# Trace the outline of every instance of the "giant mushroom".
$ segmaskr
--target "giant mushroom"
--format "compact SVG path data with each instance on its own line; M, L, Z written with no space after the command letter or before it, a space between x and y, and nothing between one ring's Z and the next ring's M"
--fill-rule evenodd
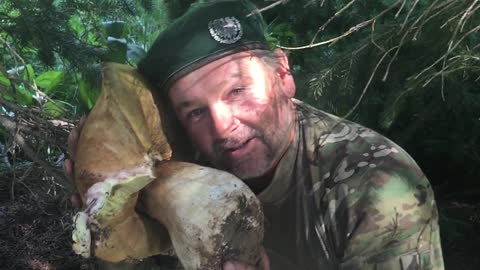
M141 75L133 68L126 65L107 63L102 68L102 93L90 114L80 134L75 161L75 184L81 196L83 209L74 217L73 248L76 253L86 257L92 256L111 262L142 259L154 255L167 253L173 249L185 269L220 269L223 262L233 260L253 265L258 261L263 237L263 216L259 202L253 193L241 180L226 172L172 159L172 150L165 134L165 126L162 122L162 111Z

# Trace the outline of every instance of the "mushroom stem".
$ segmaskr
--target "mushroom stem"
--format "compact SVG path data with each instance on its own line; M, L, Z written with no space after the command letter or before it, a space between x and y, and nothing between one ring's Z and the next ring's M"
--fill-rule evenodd
M251 190L240 180L227 172L183 162L164 161L158 163L155 167L155 175L159 180L153 182L144 189L141 197L147 213L152 217L158 220L167 227L176 253L185 269L220 269L224 262L233 260L254 266L258 262L263 234L263 216L260 203Z
M167 254L171 248L171 243L166 228L161 224L147 216L135 211L139 191L154 179L150 168L142 167L134 170L129 174L124 173L109 177L102 182L98 182L89 188L86 195L86 209L75 216L75 228L72 236L74 243L73 247L75 252L85 257L90 257L92 253L98 258L111 262L117 262L125 260L138 260L150 256L160 254Z

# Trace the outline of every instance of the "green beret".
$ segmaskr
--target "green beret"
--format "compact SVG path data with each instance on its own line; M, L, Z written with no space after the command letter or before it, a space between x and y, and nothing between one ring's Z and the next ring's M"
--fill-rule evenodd
M185 14L174 22L164 31L158 37L138 66L139 71L157 88L166 93L173 82L190 72L222 57L242 51L256 49L268 49L268 44L264 35L264 22L259 12L249 16L256 8L253 4L245 0L216 0L192 5Z

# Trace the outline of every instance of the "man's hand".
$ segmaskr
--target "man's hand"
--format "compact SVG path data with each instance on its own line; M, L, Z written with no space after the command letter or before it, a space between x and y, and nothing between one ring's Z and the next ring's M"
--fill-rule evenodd
M257 266L246 266L240 263L236 262L228 262L224 264L223 270L270 270L270 266L268 257L264 249L262 247L261 254L261 258Z
M86 120L86 116L82 116L79 121L77 125L70 133L68 139L68 150L70 158L64 161L64 172L68 180L74 184L74 156L75 158L79 138L81 130L82 130ZM74 193L70 198L71 202L74 207L79 208L82 206L80 195L78 193Z

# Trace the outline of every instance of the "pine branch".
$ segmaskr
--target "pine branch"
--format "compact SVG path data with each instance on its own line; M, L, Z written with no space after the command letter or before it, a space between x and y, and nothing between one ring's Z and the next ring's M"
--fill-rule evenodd
M439 0L435 0L427 9L427 10L418 17L409 27L407 31L405 31L405 32L401 38L394 55L393 56L390 60L388 65L387 66L385 73L382 79L382 81L386 81L392 64L397 57L405 41L408 34L412 32L417 24L421 21L423 17L427 16ZM402 32L406 25L408 20L407 20L418 2L418 0L414 3L414 4L412 8L410 10L407 16L407 17L402 25L400 32Z
M429 66L424 69L413 78L417 79L426 72L433 68L436 65L442 61L449 55L451 51L455 50L461 43L463 40L472 34L480 30L480 25L477 26L466 33L444 54L433 63Z
M456 0L451 0L446 2L445 2L435 7L433 10L437 10L436 12L424 20L423 21L419 26L415 32L413 36L412 40L417 40L417 37L418 35L426 24L427 23L433 19L437 17L441 14L446 11L449 11L451 7L457 3ZM443 25L442 27L439 28L443 28Z
M407 1L408 0L406 0L402 2L402 4L399 9L395 15L395 18L399 18L398 17L405 6Z
M285 4L290 0L279 0L265 7L258 9L257 9L246 15L246 17L249 17L256 14L259 14L265 11L273 8L281 4Z
M324 45L330 44L334 44L344 38L368 26L374 22L378 19L382 17L393 9L399 5L400 5L403 0L398 0L398 1L372 18L366 21L360 23L352 27L347 31L341 35L331 39L324 41L316 43L303 46L295 47L288 47L279 45L275 45L279 48L287 50L301 50L308 49Z
M396 47L393 47L383 54L383 55L377 63L370 76L360 96L355 104L346 115L342 116L345 118L348 118L357 108L360 104L364 97L376 73L379 67L382 63L385 58L389 53L395 49L397 49L398 46L394 46Z
M448 47L447 52L444 58L443 57L442 69L445 69L447 64L446 63L447 58L451 51L453 43L456 37L459 32L463 32L463 28L465 24L465 23L472 14L472 10L474 11L473 12L480 7L480 4L478 7L474 8L477 3L479 3L479 0L474 0L472 3L463 14L459 21L458 22L453 34L452 37L448 43ZM445 73L441 71L441 95L444 102L445 100L444 85L445 77Z
M311 46L315 41L319 33L323 31L329 23L339 16L352 5L358 0L352 0L348 3L342 8L334 14L335 15L331 17L321 26L319 28L312 39L310 43Z
M415 2L413 4L412 8L408 11L407 15L404 20L404 22L403 22L401 27L400 32L402 32L406 25L408 21L408 20L412 13L415 8L416 7L420 0L415 0ZM435 2L437 2L436 0Z

